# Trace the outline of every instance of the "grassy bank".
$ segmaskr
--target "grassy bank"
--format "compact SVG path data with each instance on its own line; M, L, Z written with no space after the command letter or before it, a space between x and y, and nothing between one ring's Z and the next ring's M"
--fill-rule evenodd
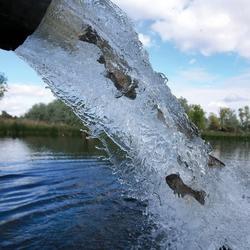
M81 136L81 134L79 126L70 126L66 124L60 123L55 124L39 121L34 121L26 119L22 119L18 118L19 119L0 119L0 137L14 137L37 136L47 136L51 137L68 136ZM240 140L246 140L250 141L250 133L238 133L214 131L203 131L202 134L202 138L207 140L211 139Z
M3 137L7 136L12 137L36 136L48 136L52 137L63 136L80 136L81 134L79 127L75 127L69 126L65 124L50 124L45 122L35 121L23 119L0 119L0 136Z
M202 132L202 138L207 140L212 139L235 140L245 140L250 141L250 133L236 133L230 132L213 131L204 131L206 132Z

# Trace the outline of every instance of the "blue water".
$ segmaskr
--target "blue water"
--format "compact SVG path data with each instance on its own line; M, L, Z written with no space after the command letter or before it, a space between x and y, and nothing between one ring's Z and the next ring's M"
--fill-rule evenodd
M129 249L133 246L142 245L146 247L152 244L150 240L150 226L145 213L146 205L126 195L126 188L117 181L117 176L113 175L110 163L100 159L100 153L94 149L95 142L91 144L81 139L64 139L29 138L27 139L0 139L0 249L7 249Z
M113 174L112 167L109 162L103 159L103 154L95 148L96 142L82 139L66 138L37 138L14 139L8 138L0 139L0 249L159 249L164 238L169 236L164 233L153 236L157 228L148 214L146 202L141 202L129 196L127 187L118 181L119 177ZM250 142L225 142L216 140L211 142L214 147L214 153L228 165L238 167L236 173L246 186L250 186L249 179L244 176L250 176ZM245 193L244 199L250 199L249 194Z

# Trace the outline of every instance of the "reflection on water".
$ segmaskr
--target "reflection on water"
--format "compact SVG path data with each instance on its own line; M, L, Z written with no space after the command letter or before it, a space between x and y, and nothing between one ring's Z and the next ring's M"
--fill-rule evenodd
M109 162L98 159L99 152L95 149L95 142L87 142L81 139L63 138L28 138L26 139L0 139L0 248L5 249L54 249L115 249L136 244L141 234L145 235L147 229L146 220L144 215L145 205L135 200L126 198L126 191L118 182L116 176L112 175ZM144 246L148 243L144 241Z
M84 138L80 139L60 137L60 138L34 137L28 137L24 139L19 139L5 138L0 140L0 149L1 147L0 156L0 160L6 162L10 161L11 162L21 160L28 160L37 159L38 156L44 157L46 156L61 157L65 154L67 156L75 156L94 155L96 156L102 153L96 149L98 142L93 140L87 140Z
M95 149L96 142L70 138L36 138L14 139L6 138L0 140L0 249L103 249L130 249L134 246L139 246L143 249L156 248L162 239L152 239L151 234L153 225L149 222L146 212L146 204L127 197L126 188L119 183L116 176L112 174L109 162L100 159L101 152ZM244 142L210 141L215 149L215 154L225 162L228 168L232 168L245 187L250 187L250 142ZM250 199L250 193L245 193L243 199Z
M250 141L217 140L210 140L210 142L214 149L214 154L224 161L226 163L226 167L230 168L231 172L233 172L233 174L241 184L248 192L245 194L243 194L243 197L247 198L250 204Z
M227 161L242 161L249 162L250 160L250 141L237 141L231 140L210 140L211 145L214 149L215 154L221 158L223 158Z

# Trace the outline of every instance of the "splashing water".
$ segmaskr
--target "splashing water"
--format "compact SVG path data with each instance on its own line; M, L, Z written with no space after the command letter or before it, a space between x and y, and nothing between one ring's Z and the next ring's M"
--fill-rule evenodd
M167 80L164 75L153 71L146 54L130 21L122 11L108 0L53 0L42 22L34 34L27 39L24 44L17 49L16 53L30 64L42 77L54 93L68 104L90 129L92 135L101 138L108 151L108 145L104 140L104 132L125 154L125 159L119 163L114 162L114 169L131 188L131 195L148 202L148 212L158 226L152 233L162 248L175 249L218 249L223 245L227 245L234 249L243 249L250 244L249 227L250 209L246 201L242 201L241 196L246 187L242 187L234 177L234 173L226 168L221 170L208 168L208 156L209 148L199 137L196 129L188 120L177 100L171 93L166 84ZM188 195L181 199L177 198L165 182L165 176L178 173L182 180L194 190L204 190L207 194L204 206ZM110 154L115 153L109 149Z

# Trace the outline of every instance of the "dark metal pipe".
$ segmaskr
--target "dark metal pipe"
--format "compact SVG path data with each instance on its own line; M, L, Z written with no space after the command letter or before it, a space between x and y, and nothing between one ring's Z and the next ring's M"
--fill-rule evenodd
M0 0L0 48L6 50L14 50L25 41L26 38L33 33L40 23L46 11L52 0Z

